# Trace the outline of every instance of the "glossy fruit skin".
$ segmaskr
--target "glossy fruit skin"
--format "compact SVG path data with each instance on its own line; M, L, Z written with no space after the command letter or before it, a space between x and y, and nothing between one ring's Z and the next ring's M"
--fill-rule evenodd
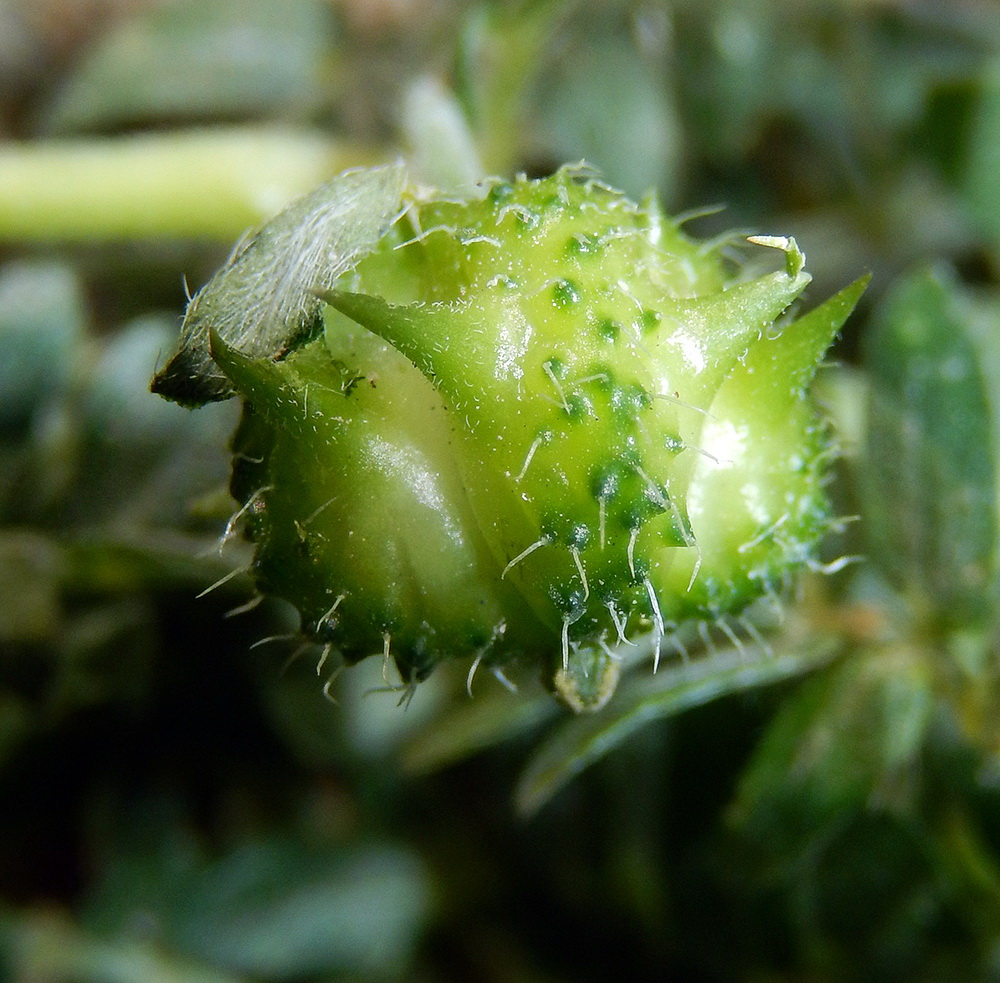
M244 398L246 413L234 443L233 494L246 510L259 588L296 604L307 635L336 646L349 662L377 652L392 654L405 680L422 679L441 659L480 656L501 666L514 659L538 664L567 702L582 710L606 700L617 672L610 646L645 633L659 640L687 618L713 622L783 588L794 570L812 558L829 519L824 484L831 439L805 391L815 368L851 305L840 299L780 329L774 324L810 281L793 243L784 270L741 282L718 251L687 239L652 203L638 206L613 190L566 169L544 180L493 181L474 200L417 199L380 245L331 291L321 331L280 360L247 358L215 337L212 354Z

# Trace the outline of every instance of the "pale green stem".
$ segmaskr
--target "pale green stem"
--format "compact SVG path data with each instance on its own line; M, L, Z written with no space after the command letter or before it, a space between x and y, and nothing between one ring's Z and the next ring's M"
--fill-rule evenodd
M51 911L34 912L0 923L0 930L7 947L5 955L14 979L23 981L34 980L53 983L136 983L240 983L237 977L174 955L152 943L128 939L103 939L83 933L66 916Z
M118 137L0 144L0 242L82 242L162 238L231 241L270 218L292 199L348 167L372 163L382 156L375 149L348 145L319 132L276 128L228 128Z

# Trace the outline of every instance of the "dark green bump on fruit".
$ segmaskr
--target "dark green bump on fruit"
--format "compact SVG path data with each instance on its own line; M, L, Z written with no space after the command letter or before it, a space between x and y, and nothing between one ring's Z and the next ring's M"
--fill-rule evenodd
M566 241L565 252L568 257L577 257L591 255L595 254L600 250L602 243L599 236L583 233L575 233Z
M572 308L579 304L581 300L581 296L579 288L572 280L566 279L560 279L553 285L552 296L554 306L560 309L565 310Z
M579 393L574 393L566 396L565 413L570 420L577 422L581 421L587 416L593 414L593 406L590 400L585 396Z
M620 491L621 483L621 469L613 464L600 464L595 466L591 474L591 493L594 499L609 502L613 501Z
M582 550L586 548L591 538L591 532L587 525L582 523L578 523L570 529L566 539L566 545L570 547Z
M597 324L597 329L600 335L608 341L613 342L617 340L621 332L621 328L620 324L610 317L605 316L600 318Z
M564 169L548 179L497 182L469 201L417 196L379 247L327 293L325 334L278 359L250 359L219 340L212 353L247 405L237 440L233 487L256 545L255 574L262 590L285 597L301 610L304 630L353 659L388 650L406 679L421 678L443 659L487 656L492 665L535 660L556 693L576 710L596 709L611 696L619 665L604 645L688 619L714 620L782 587L798 567L813 558L827 521L824 468L830 441L806 393L815 368L864 287L860 281L795 322L774 326L810 281L795 245L785 240L761 240L785 249L787 262L776 272L744 281L716 249L693 242L656 211Z
M543 369L547 369L556 379L566 379L568 370L565 362L559 356L552 356L543 363Z
M487 202L492 206L496 206L503 205L513 197L514 193L514 186L505 181L498 181L492 185L487 195Z
M523 207L513 212L515 219L516 228L518 233L522 234L533 231L538 227L541 221L541 216L536 212Z

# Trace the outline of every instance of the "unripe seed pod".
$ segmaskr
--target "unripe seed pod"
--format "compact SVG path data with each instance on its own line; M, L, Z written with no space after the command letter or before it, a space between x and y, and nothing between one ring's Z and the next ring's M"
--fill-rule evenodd
M691 241L652 204L638 206L610 188L565 169L547 179L492 183L475 200L416 199L375 250L323 296L328 303L322 332L279 360L250 357L213 335L212 355L246 402L235 444L234 494L247 510L259 588L295 603L307 634L340 649L347 661L389 651L406 680L419 680L444 658L481 656L501 666L513 658L535 661L565 700L577 709L595 708L610 696L617 669L608 647L642 633L662 637L686 618L713 621L783 587L792 571L813 557L828 520L823 474L831 442L805 391L817 365L864 287L860 281L801 319L778 328L776 322L810 282L793 241L758 239L786 250L786 269L746 281L733 276L718 250Z

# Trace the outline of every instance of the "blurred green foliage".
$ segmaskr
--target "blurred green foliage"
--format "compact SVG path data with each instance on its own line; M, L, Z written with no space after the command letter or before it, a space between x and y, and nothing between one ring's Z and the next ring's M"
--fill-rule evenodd
M997 647L1000 391L1000 11L990 0L913 4L888 0L639 0L460 3L455 0L231 0L1 0L0 30L0 981L588 981L992 981L1000 979L1000 677ZM465 695L467 666L434 673L404 710L373 659L340 677L325 701L313 651L299 651L290 611L271 601L247 610L248 584L238 575L197 596L248 562L244 543L221 540L229 514L226 445L237 407L225 402L190 413L148 393L153 366L173 349L186 294L223 262L251 215L264 217L344 166L403 155L424 179L458 183L478 172L544 171L584 157L634 196L654 189L669 210L692 209L688 229L709 238L744 229L797 237L823 297L870 269L874 282L816 388L839 426L845 451L832 491L846 520L829 544L829 576L809 576L761 642L691 630L684 659L634 668L602 716L570 720L526 674L513 695L484 672ZM186 171L171 156L191 127L225 143ZM249 204L202 219L216 181L238 178ZM137 204L122 152L142 132L144 190ZM84 139L98 158L88 176L58 156ZM262 132L288 155L258 152Z

